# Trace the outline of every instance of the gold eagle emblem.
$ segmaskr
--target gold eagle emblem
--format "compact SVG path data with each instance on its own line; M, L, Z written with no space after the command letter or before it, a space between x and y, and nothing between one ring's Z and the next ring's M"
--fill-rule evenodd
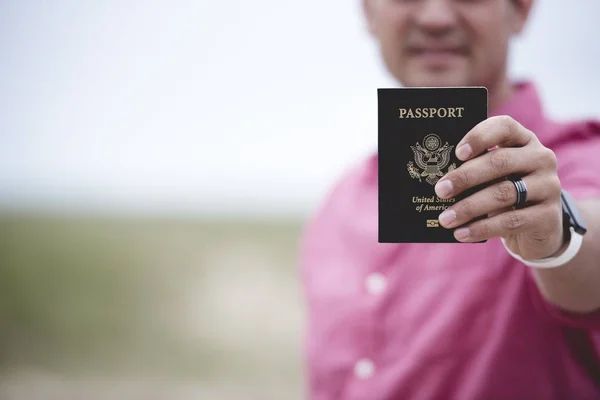
M422 178L431 185L435 185L445 174L443 170L449 164L451 152L454 146L450 146L447 142L442 145L442 140L437 134L428 134L423 140L422 145L417 142L415 146L410 146L414 155L414 164L412 160L407 164L409 175L414 179L418 179L420 183ZM447 173L456 168L455 162L448 167Z

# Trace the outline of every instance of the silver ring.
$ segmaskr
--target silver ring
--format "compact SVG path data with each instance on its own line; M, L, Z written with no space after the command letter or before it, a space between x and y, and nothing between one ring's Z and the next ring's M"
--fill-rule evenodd
M517 194L517 200L514 206L515 208L519 209L524 207L527 201L528 194L528 190L526 185L524 181L520 178L519 179L515 179L511 178L510 180L512 181L516 188Z

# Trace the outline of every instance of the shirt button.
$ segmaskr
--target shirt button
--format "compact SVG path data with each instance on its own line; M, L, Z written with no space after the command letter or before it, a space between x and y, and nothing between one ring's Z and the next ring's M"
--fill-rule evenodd
M356 376L360 379L367 379L373 376L375 371L375 367L373 362L368 359L361 359L355 364L354 368L354 372Z
M387 284L386 279L382 274L378 273L373 273L368 276L365 283L367 291L371 294L378 294L382 293L385 289Z

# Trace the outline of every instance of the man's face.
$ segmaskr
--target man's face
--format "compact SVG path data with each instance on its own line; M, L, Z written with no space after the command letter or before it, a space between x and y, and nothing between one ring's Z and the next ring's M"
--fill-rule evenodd
M484 85L489 87L496 84L505 75L509 42L511 35L521 30L529 7L524 6L527 2L516 2L512 0L363 0L370 30L378 40L383 59L389 71L405 86L453 86Z

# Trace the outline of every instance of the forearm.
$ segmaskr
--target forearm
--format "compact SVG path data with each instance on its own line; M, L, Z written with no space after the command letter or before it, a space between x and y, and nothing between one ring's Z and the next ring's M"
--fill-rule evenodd
M600 199L595 199L576 202L588 230L583 240L582 246L577 256L567 264L561 267L546 269L534 269L534 275L536 283L544 297L550 302L567 311L585 313L600 309Z

